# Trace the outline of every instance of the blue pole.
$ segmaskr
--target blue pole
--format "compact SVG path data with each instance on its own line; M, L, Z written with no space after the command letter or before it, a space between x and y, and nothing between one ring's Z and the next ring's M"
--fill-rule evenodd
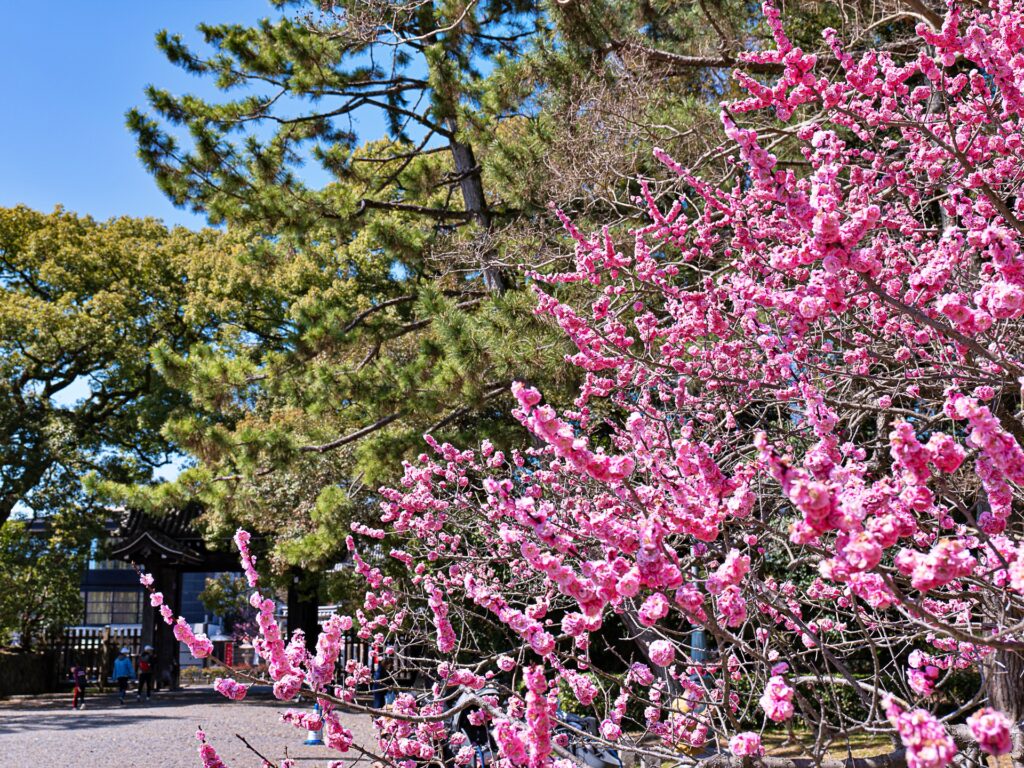
M304 745L311 746L323 745L322 732L323 723L322 718L319 718L321 711L321 709L318 701L314 703L314 713L318 716L318 723L319 727L315 730L308 730L306 740L304 741Z
M691 633L691 659L695 662L702 662L706 660L707 656L707 648L706 631L701 627L697 627Z

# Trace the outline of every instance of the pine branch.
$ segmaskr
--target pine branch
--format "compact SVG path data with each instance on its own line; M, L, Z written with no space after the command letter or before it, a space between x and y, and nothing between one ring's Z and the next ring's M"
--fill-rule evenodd
M388 341L396 339L409 333L423 328L429 325L435 320L432 316L422 320L412 322L401 326L398 333L388 337ZM461 302L455 305L455 309L464 310L479 304L483 301L482 297Z
M481 403L461 407L453 411L439 421L427 428L424 434L430 434L446 426L453 421L470 412L475 406L494 398L507 391L510 384L505 382L493 386L493 387L482 396Z
M438 219L453 218L468 220L473 219L473 214L463 211L454 211L409 204L378 201L363 198L359 203L357 215L363 214L367 209L390 210L409 212Z
M384 301L374 305L355 316L342 330L342 333L347 333L351 331L370 315L394 305L414 300L417 296L409 294Z
M396 412L354 432L348 434L327 443L316 445L304 445L299 448L300 452L308 453L312 452L323 453L343 446L356 441L390 424L403 416L404 412Z

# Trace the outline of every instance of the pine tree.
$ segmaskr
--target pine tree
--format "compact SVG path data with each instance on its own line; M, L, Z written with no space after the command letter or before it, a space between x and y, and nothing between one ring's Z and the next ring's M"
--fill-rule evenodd
M658 144L694 164L717 162L710 140L729 68L741 50L758 48L765 32L744 2L661 4L615 1L551 3L516 0L408 2L351 0L322 4L279 2L280 16L253 26L201 26L209 54L197 52L166 31L157 40L170 62L215 81L226 95L220 102L149 88L149 110L128 113L143 159L171 200L227 225L249 245L229 281L264 311L259 328L231 341L158 353L161 372L191 397L191 407L169 423L166 434L201 460L175 484L132 497L135 503L173 503L198 495L209 506L211 530L219 536L239 522L276 535L281 565L332 562L352 518L421 446L423 433L467 445L486 437L501 445L518 434L508 390L513 378L541 384L549 397L569 396L576 375L561 362L571 348L535 316L524 267L547 269L570 253L547 203L557 201L581 223L606 222L612 236L636 217L636 174L655 173L650 149Z

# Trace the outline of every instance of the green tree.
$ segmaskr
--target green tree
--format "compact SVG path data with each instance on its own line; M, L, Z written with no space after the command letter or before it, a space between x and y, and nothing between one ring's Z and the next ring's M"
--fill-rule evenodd
M27 520L9 520L0 525L0 643L8 644L17 634L21 648L28 650L47 635L81 619L82 604L80 589L81 574L88 558L91 526L89 519L73 514L61 514L50 518L44 529L34 529Z
M256 612L249 602L251 591L244 577L234 573L221 573L206 579L204 588L198 597L205 609L212 615L222 618L225 623L224 629L238 637L253 636L258 630L255 620Z
M88 471L123 481L145 481L171 458L172 447L160 432L170 412L187 401L155 372L148 350L158 342L172 349L185 349L199 339L214 338L214 324L184 308L193 287L186 277L188 264L212 254L217 234L167 228L155 220L117 219L102 223L58 209L49 215L19 207L0 210L0 521L6 520L17 505L27 511L43 512L52 508L54 488L69 496L80 495L81 479Z

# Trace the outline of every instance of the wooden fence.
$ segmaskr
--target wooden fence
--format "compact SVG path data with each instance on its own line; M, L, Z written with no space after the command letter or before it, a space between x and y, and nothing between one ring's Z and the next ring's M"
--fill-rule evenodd
M111 680L114 660L123 646L129 648L133 658L137 658L142 648L141 628L137 626L107 626L103 627L69 627L60 635L46 644L56 659L58 680L66 682L70 679L69 669L76 664L85 668L89 681L94 684L104 685ZM337 666L337 680L343 679L346 664L350 659L372 668L371 648L369 643L350 631L342 635L342 649ZM391 674L404 685L410 684L415 674L412 666L400 653L392 658ZM319 618L324 622L331 614L331 608L321 608ZM237 651L233 656L236 664L240 658Z
M76 664L85 668L89 682L101 685L105 684L111 677L114 660L123 646L129 648L134 659L141 650L141 629L136 626L109 626L105 627L69 627L49 646L56 654L60 680L68 680L70 668Z

